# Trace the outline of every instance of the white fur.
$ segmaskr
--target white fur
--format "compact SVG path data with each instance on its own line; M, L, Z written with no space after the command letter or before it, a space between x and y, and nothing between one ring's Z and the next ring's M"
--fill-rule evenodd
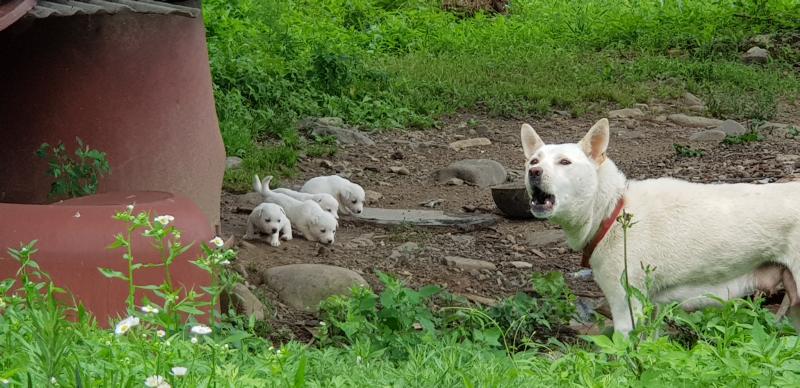
M319 204L322 209L332 214L336 218L338 219L339 202L331 195L326 193L313 194L295 191L287 188L277 188L271 191L277 193L284 194L301 201L309 200L313 200Z
M304 238L310 241L316 241L325 244L333 244L338 223L336 219L329 213L324 211L317 202L310 200L300 201L284 194L276 193L269 188L269 183L273 177L270 176L266 177L263 182L259 180L258 176L254 176L253 189L262 194L266 202L277 204L284 209L293 227L302 234Z
M247 231L243 238L246 240L257 238L257 233L262 233L270 236L270 245L278 247L281 239L287 241L292 239L291 223L282 207L273 203L262 203L255 208L250 214L248 218Z
M313 178L307 181L302 187L301 192L316 194L325 193L329 194L336 198L340 205L339 210L344 214L360 214L363 210L365 199L365 191L361 186L337 175L323 176Z
M797 286L794 281L800 272L800 182L763 185L747 184L697 184L670 178L629 181L605 155L609 137L609 123L601 118L578 144L545 145L528 124L522 126L521 136L526 159L526 183L529 193L534 193L533 185L555 197L552 207L538 206L533 213L540 218L547 218L564 229L569 247L580 251L592 239L603 219L610 216L620 196L625 198L625 211L632 214L636 223L628 232L628 273L631 286L644 290L645 272L642 267L653 266L651 297L657 301L691 301L687 307L701 306L709 302L702 297L708 293L724 299L741 296L759 286L756 279L762 276L757 269L770 263L782 264L786 268L788 277L795 289L791 317L800 317L800 304L797 300ZM596 248L590 261L595 279L608 300L616 330L626 334L632 329L625 291L620 282L623 271L623 230L616 222ZM533 166L542 170L540 180L531 176ZM634 300L634 315L641 311L641 306ZM570 164L561 164L562 159L568 160ZM795 326L800 327L800 320L795 320Z

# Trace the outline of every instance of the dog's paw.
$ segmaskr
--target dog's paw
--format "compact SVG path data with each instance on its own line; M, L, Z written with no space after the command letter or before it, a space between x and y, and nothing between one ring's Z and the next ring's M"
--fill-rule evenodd
M270 245L274 247L276 247L280 246L280 241L278 240L274 240L276 241L270 241Z
M243 236L243 240L252 240L256 239L256 235L246 234Z
M292 234L284 234L286 235L282 235L281 238L284 241L288 241L293 239L293 238Z

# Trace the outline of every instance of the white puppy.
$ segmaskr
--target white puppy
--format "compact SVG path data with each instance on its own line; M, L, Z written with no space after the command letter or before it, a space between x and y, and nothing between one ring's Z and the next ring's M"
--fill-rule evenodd
M273 177L270 176L266 177L263 182L259 180L258 176L254 176L253 188L264 196L265 201L279 205L284 209L293 227L302 234L304 238L310 241L317 241L328 245L333 244L338 223L336 219L330 213L326 212L320 207L318 203L312 200L300 201L287 195L273 192L269 187L269 183Z
M797 299L798 287L795 280L800 272L800 193L800 182L761 185L749 184L697 184L669 178L629 182L606 155L609 138L609 121L601 118L578 144L546 145L528 124L522 125L521 136L526 162L526 184L531 200L531 211L537 218L546 218L564 229L569 247L584 251L584 262L592 267L595 280L607 298L616 330L626 334L633 329L625 290L620 281L624 266L622 226L616 220L623 208L637 223L629 229L627 243L629 285L644 290L645 267L653 267L650 295L655 301L699 299L709 293L726 300L758 287L759 278L772 277L773 270L761 271L772 263L784 266L787 272L782 278L785 287L795 287L790 314L796 327L800 327L800 303ZM634 297L632 309L636 317L642 307Z
M246 233L243 238L246 240L251 239L256 239L259 232L270 236L270 245L278 247L281 239L287 241L292 239L291 223L282 207L273 203L262 203L255 208L249 215Z
M325 193L329 194L338 200L340 205L340 210L344 214L360 214L363 210L365 199L365 191L361 186L337 175L323 176L313 178L307 181L302 187L301 192L316 194Z
M277 193L284 194L301 201L309 200L313 200L318 203L323 210L332 214L336 218L338 219L338 215L339 203L332 195L325 193L313 194L300 192L285 188L277 188L271 191Z

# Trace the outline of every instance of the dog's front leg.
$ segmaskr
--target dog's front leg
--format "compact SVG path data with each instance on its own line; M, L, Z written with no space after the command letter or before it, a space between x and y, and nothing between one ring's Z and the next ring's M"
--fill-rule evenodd
M270 237L270 245L274 247L276 247L280 246L280 235L279 231L274 232L276 233L272 233L272 234Z
M595 280L603 292L608 302L611 311L614 329L627 337L634 327L634 322L631 318L631 309L635 317L641 316L641 303L635 297L631 297L631 306L628 302L627 293L620 280L624 268L608 263L612 265L604 265L593 268L593 272ZM631 285L633 287L642 288L637 286L636 277L629 274Z
M248 219L248 221L245 234L243 237L244 240L252 240L256 238L255 230L252 219Z

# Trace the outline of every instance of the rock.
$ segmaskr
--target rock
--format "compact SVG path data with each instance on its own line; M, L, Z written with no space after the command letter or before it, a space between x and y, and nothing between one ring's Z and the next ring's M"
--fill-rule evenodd
M505 182L507 177L507 171L499 162L488 159L468 159L455 162L451 164L447 167L436 171L432 174L433 179L438 183L443 184L454 178L458 178L464 181L483 187L498 185Z
M239 208L250 210L254 209L257 206L264 202L264 198L260 193L254 192L251 192L237 196L236 202Z
M455 177L450 179L445 183L445 184L449 186L459 186L464 184L464 182L462 179L456 178Z
M642 103L635 103L633 107L641 110L642 111L648 111L650 108L648 104Z
M680 125L691 127L703 127L707 128L719 126L723 124L722 120L697 116L690 116L683 114L671 114L667 116L668 120Z
M450 237L454 242L459 244L462 246L469 246L475 243L475 237L468 235L451 235Z
M526 269L531 268L534 266L532 264L524 261L513 261L509 263L509 264L515 268L520 269Z
M418 243L412 242L405 242L396 248L397 251L403 254L408 255L412 255L421 250L421 248Z
M365 209L359 217L351 219L355 222L370 223L382 225L402 225L454 227L463 230L471 230L496 224L497 220L494 216L486 214L460 215L446 215L443 211L439 210L401 209L390 209L369 207Z
M292 264L270 268L264 272L264 280L269 287L277 292L280 299L289 306L302 311L317 311L320 302L333 295L350 295L350 289L354 286L368 286L364 278L354 271L344 268L320 264Z
M444 260L446 264L450 266L454 266L465 270L469 270L473 269L480 270L487 269L491 270L495 270L496 266L492 263L487 261L471 259L455 256L447 256Z
M740 136L746 134L748 131L744 126L737 122L733 120L725 120L720 126L715 129L722 131L728 136Z
M563 231L559 229L546 229L548 230L536 231L529 231L526 236L526 241L529 246L544 246L565 241L566 237Z
M644 114L641 109L637 108L624 108L626 109L613 110L608 113L608 119L623 119L636 118L644 116Z
M399 175L410 175L410 173L409 169L403 166L390 166L389 169L390 172L395 173Z
M363 234L351 240L345 244L346 247L352 249L366 247L364 248L374 247L375 243L372 240L374 233L366 233L368 234Z
M761 47L770 47L773 45L772 36L769 34L761 34L753 36L749 39L749 43L753 44L754 46Z
M405 157L403 153L399 151L396 151L391 154L391 159L396 160L403 160Z
M242 314L248 317L252 316L257 320L265 320L267 316L267 307L243 284L236 284L233 289L232 296L234 304Z
M701 106L705 105L703 101L701 99L689 92L686 92L683 96L683 103L687 106L696 106L700 105Z
M591 268L585 268L578 271L571 273L570 276L574 279L582 280L583 281L587 281L591 280L593 276L593 272Z
M757 46L752 46L747 52L742 55L742 61L747 64L764 64L768 62L769 58L769 53L768 51Z
M308 119L301 121L298 125L298 129L306 131L313 136L332 136L341 144L353 144L374 145L374 142L365 134L357 130L345 127L342 119L335 117L324 117L316 119Z
M446 200L442 199L434 199L424 202L420 203L420 206L424 207L433 208L437 207Z
M230 156L226 158L226 169L230 170L232 169L236 169L240 168L243 161L241 158L234 156Z
M366 198L368 204L372 204L377 202L384 197L383 196L382 194L376 191L370 190L365 190L365 194Z
M481 296L472 294L458 294L461 296L472 302L479 304L485 305L490 307L498 305L498 301L494 299Z
M689 141L696 142L721 143L727 136L725 132L715 129L702 131L693 134L689 137Z
M800 161L800 155L778 154L775 158L776 162L783 164L793 164L798 161Z
M331 161L322 159L322 161L321 159L318 164L321 168L322 167L329 169L334 169L334 166L332 162Z
M480 138L475 138L455 141L449 144L448 147L457 151L472 147L483 146L487 146L492 144L488 138L478 137Z

